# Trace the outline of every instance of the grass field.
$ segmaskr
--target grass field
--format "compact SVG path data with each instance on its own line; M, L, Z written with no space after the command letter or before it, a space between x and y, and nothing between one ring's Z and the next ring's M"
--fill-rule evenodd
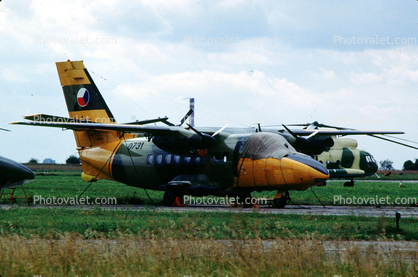
M88 188L82 197L99 198L115 197L119 204L145 204L150 206L141 211L127 210L101 210L98 206L87 209L50 208L46 207L29 208L21 203L8 210L0 210L0 276L189 276L377 276L418 276L418 251L385 250L371 247L364 251L352 246L343 252L326 252L322 245L324 241L341 241L364 240L384 241L405 240L418 241L418 219L402 218L401 230L397 231L394 218L377 218L346 216L318 216L259 214L256 209L251 213L156 212L154 207L161 202L163 193L156 191L148 191L151 201L144 190L108 181L102 179ZM333 205L334 195L349 197L388 197L392 199L417 195L417 184L405 183L401 188L398 183L383 183L357 182L355 187L343 187L343 182L329 182L327 186L312 188L325 205ZM89 184L82 181L78 172L54 172L36 176L34 181L24 186L30 197L75 197L85 190ZM320 204L312 192L308 191L291 193L293 205ZM257 197L273 197L274 193L252 193ZM17 188L16 194L23 192Z
M29 197L40 196L44 198L60 197L62 198L75 197L79 195L88 187L82 196L92 198L116 198L118 204L135 204L158 205L162 202L163 192L157 191L145 190L106 180L101 180L90 185L80 179L80 172L62 172L58 171L36 176L35 180L25 185L26 191ZM291 204L302 205L320 205L320 203L327 205L343 205L348 203L341 201L335 201L336 197L345 198L389 198L389 205L397 199L414 198L404 202L399 201L399 205L406 206L410 206L414 203L414 199L418 202L418 183L404 183L399 187L402 180L391 183L381 183L369 181L356 181L354 187L343 187L344 181L329 181L325 187L314 187L310 190L302 191L291 191L292 200ZM266 198L273 198L276 192L271 192L265 191L260 193L253 192L253 197ZM397 180L398 176L411 180L413 176L417 179L418 175L397 175L394 177L382 177L382 179L389 180ZM368 202L363 201L362 205L380 206L378 203ZM23 192L20 188L16 188L16 196L23 196ZM0 203L9 203L4 195ZM18 199L18 202L24 203L24 201ZM315 194L318 196L319 200L316 198Z
M416 276L418 272L416 264L418 257L416 252L406 252L393 248L389 254L378 247L370 247L363 251L356 246L348 246L343 254L325 251L321 242L315 240L277 239L269 241L257 240L236 241L210 240L138 239L134 235L124 234L116 239L86 239L80 236L66 233L46 238L32 237L28 239L17 236L0 238L0 275L5 276L144 276L403 276Z

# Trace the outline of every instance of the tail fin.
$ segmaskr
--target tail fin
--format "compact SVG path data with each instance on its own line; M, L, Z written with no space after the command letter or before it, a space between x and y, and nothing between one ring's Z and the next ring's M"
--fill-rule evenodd
M112 123L117 123L107 105L84 65L82 61L68 61L66 62L57 62L56 64L60 81L64 94L68 110L70 117L80 120L87 120L92 122L105 123L109 124Z
M65 62L56 62L60 82L62 86L70 118L85 122L84 121L108 124L116 123L114 117L84 65L82 61L69 61ZM95 131L74 131L74 134L82 165L84 174L83 181L87 175L92 178L99 179L104 178L112 180L110 171L110 167L105 167L119 143L120 139L115 131ZM93 147L97 147L92 153L86 150Z

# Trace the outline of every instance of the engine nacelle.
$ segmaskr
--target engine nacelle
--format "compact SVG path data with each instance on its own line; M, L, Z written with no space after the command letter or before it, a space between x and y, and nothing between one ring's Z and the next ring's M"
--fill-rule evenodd
M305 138L301 137L297 137L296 142L295 148L300 151L306 154L311 155L318 155L322 153L324 151L333 146L334 146L334 139L330 137L328 137L324 139L313 139L309 140Z
M356 140L348 138L338 138L337 140L336 138L334 144L335 148L341 148L345 147L350 148L357 148L358 144Z
M215 138L207 134L203 134L202 136L195 134L190 137L182 136L184 135L170 136L154 136L151 141L159 148L163 150L171 153L180 154L189 154L198 150L199 149L207 149L211 147L215 141Z

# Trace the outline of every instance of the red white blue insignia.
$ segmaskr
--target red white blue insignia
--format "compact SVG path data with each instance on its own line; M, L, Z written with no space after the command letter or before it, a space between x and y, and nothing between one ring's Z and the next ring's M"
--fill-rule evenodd
M90 95L88 90L84 88L82 88L78 91L77 96L77 101L80 107L86 107L88 104L90 99Z

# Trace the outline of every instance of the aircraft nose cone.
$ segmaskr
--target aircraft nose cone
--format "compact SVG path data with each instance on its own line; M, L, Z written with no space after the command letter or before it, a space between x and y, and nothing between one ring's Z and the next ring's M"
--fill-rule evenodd
M0 156L0 188L4 188L9 187L23 183L26 180L30 180L35 178L34 173L29 169L21 164L9 159Z
M282 168L285 163L289 173L285 178L286 183L295 183L300 185L300 189L305 189L311 186L323 183L329 178L329 173L325 166L319 162L308 156L303 154L292 154L287 156L282 159Z

